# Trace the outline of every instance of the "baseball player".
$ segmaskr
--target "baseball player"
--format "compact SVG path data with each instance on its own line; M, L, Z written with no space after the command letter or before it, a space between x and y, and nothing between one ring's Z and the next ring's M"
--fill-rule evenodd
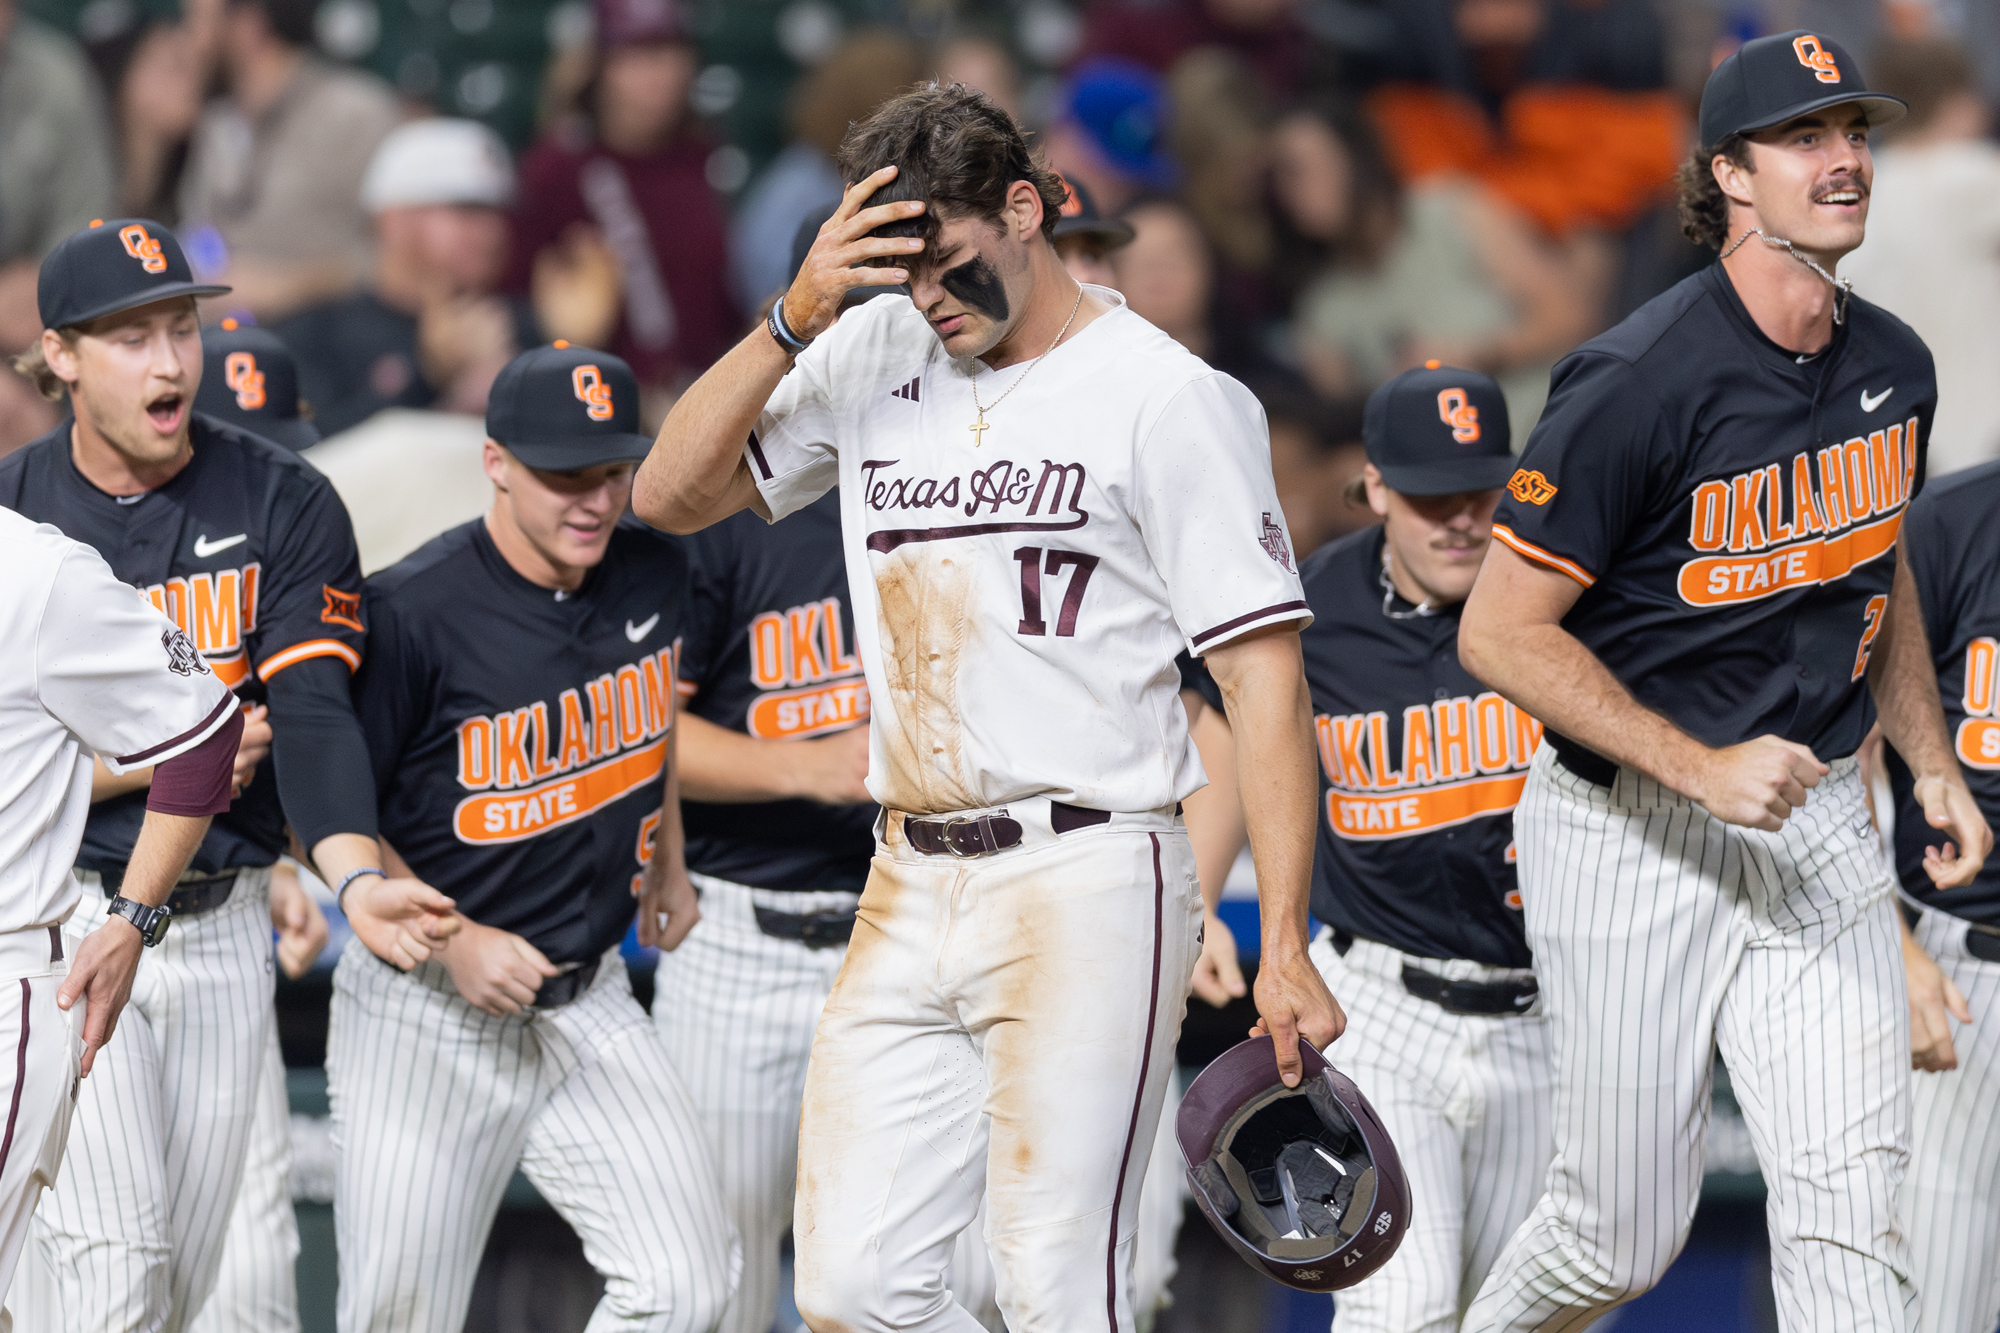
M1683 222L1722 257L1558 364L1548 405L1495 516L1493 545L1461 619L1460 652L1472 673L1547 726L1515 815L1523 909L1555 1052L1554 1155L1544 1192L1470 1306L1467 1330L1572 1330L1655 1283L1684 1244L1699 1196L1713 1057L1726 1059L1766 1182L1778 1321L1784 1329L1907 1329L1915 1316L1908 1252L1895 1213L1909 1135L1908 1007L1889 877L1874 844L1854 753L1875 717L1915 774L1915 798L1943 844L1926 867L1939 888L1971 882L1991 837L1953 756L1898 528L1922 471L1935 397L1931 357L1905 325L1834 283L1833 268L1862 240L1870 187L1869 128L1901 107L1865 89L1850 55L1818 34L1792 32L1748 42L1711 74L1700 107L1700 149L1682 175Z
M0 1289L12 1279L41 1190L58 1180L80 1076L87 1076L131 995L142 946L160 945L173 914L162 905L209 828L210 816L227 808L243 720L233 698L179 630L116 578L95 551L16 514L0 509L0 555L10 575L0 599L0 640L8 656L0 691L0 948L0 1028L12 1040L12 1058L0 1060L0 1096L10 1108L0 1148ZM148 765L154 773L121 891L97 929L67 941L60 924L75 912L85 890L70 872L88 815L94 750L113 774ZM0 1329L13 1327L0 1309Z
M182 630L207 668L256 708L235 765L242 796L214 822L169 901L177 928L140 968L126 1033L80 1098L68 1169L37 1211L36 1233L49 1284L21 1283L14 1313L28 1328L182 1329L209 1293L240 1178L273 1009L266 881L290 828L335 883L370 871L368 890L354 899L356 930L383 948L428 949L417 904L443 901L421 884L381 881L366 744L349 702L349 674L360 659L359 577L348 519L331 487L288 452L191 411L203 364L194 298L220 290L195 283L173 235L142 219L96 223L65 240L43 261L37 291L45 330L32 367L46 388L68 393L75 419L0 462L0 503L87 543ZM75 870L87 892L65 931L79 937L103 921L128 869L152 770L98 771ZM272 762L256 764L250 729L262 731Z
M944 1283L949 1252L982 1203L1006 1323L1015 1329L1128 1328L1132 1201L1147 1164L1197 946L1201 904L1177 802L1201 785L1172 660L1182 646L1207 654L1235 722L1267 927L1257 998L1288 1078L1298 1080L1297 1037L1335 1037L1341 1014L1304 953L1311 761L1296 626L1308 618L1273 494L1261 415L1250 396L1126 310L1115 292L1074 283L1047 238L1063 193L1009 116L981 95L954 84L899 95L849 132L840 161L851 187L768 324L734 348L678 401L639 477L636 512L659 527L692 532L748 507L779 520L839 486L849 590L871 705L869 791L885 808L850 947L814 1040L802 1110L795 1233L798 1307L814 1329L977 1328ZM827 328L847 290L909 281L912 297L872 300Z
M1928 870L1937 842L1912 764L1892 749L1885 764L1895 799L1894 860L1905 899L1914 909L1913 937L1905 936L1916 1067L1927 1072L1915 1079L1910 1164L1902 1207L1926 1333L1989 1333L2000 1320L2000 1141L1990 1111L1993 1082L2000 1073L2000 867L1990 861L1968 886L1940 891ZM1932 482L1911 505L1901 533L1933 657L1945 719L1960 764L1988 822L2000 814L2000 725L1994 692L2000 650L2000 589L1991 555L2000 536L2000 464L1990 463ZM1954 1044L1949 1015L1966 1024Z
M673 950L700 914L681 862L681 828L670 762L675 715L675 645L688 609L688 564L678 544L620 519L646 438L637 434L638 383L618 358L560 343L520 355L494 381L484 459L496 493L488 517L454 528L367 582L366 610L373 647L355 688L381 794L382 837L420 876L451 892L461 924L436 957L408 971L366 950L346 949L336 969L327 1062L337 1165L335 1207L342 1333L456 1333L464 1323L484 1243L507 1182L518 1165L577 1232L607 1286L593 1328L698 1333L716 1328L737 1277L738 1251L698 1118L627 978L618 947L638 908L640 940Z

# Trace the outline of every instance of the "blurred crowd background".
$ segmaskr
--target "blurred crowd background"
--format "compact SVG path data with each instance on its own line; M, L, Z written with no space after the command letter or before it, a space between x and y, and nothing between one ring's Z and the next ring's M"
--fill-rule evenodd
M1258 392L1272 421L1273 462L1296 544L1304 550L1369 518L1340 497L1359 464L1360 399L1380 380L1431 357L1492 372L1508 390L1519 444L1536 418L1555 359L1710 259L1679 236L1670 193L1704 77L1735 44L1763 32L1810 26L1855 51L1873 85L1909 99L1914 114L1881 135L1870 239L1842 273L1915 326L1937 355L1942 383L1932 473L2000 455L2000 398L1982 390L2000 364L2000 164L1987 109L2000 90L2000 5L1983 0L594 0L0 0L0 350L11 355L36 337L35 266L57 239L95 218L138 214L176 229L198 271L235 286L206 316L266 326L293 349L319 431L335 437L385 411L477 415L493 375L519 348L556 337L619 351L645 383L650 426L788 280L795 234L839 195L831 154L847 126L895 91L930 77L978 86L1035 129L1053 164L1136 237L1102 259L1135 310ZM0 452L51 428L62 410L0 370Z

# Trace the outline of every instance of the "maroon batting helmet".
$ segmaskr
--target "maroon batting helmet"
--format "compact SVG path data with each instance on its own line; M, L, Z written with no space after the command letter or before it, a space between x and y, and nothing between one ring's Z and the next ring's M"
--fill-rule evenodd
M1324 1292L1349 1287L1380 1268L1394 1254L1409 1223L1410 1190L1394 1146L1376 1113L1357 1087L1303 1040L1298 1044L1304 1074L1297 1088L1283 1086L1270 1036L1243 1041L1212 1062L1190 1085L1177 1117L1177 1136L1197 1203L1210 1224L1251 1266L1292 1288Z

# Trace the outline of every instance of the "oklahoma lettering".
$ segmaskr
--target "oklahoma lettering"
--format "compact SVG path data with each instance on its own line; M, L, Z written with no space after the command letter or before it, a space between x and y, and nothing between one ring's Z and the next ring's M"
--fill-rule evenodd
M241 567L177 576L141 589L142 593L188 637L216 676L233 689L252 673L243 638L256 630L261 562L251 562ZM360 666L359 654L339 639L306 640L271 655L255 667L257 676L265 681L286 667L315 656L336 656L353 671ZM328 586L322 589L325 607L320 617L322 623L361 630L358 594L345 593Z
M568 824L660 778L665 766L666 737L675 720L676 644L560 694L553 705L544 700L505 712L469 717L458 725L459 785L476 794L461 801L454 812L454 833L463 843L487 845L519 841Z
M1399 764L1389 739L1389 714L1385 711L1314 718L1321 762L1331 787L1325 800L1330 829L1343 838L1360 840L1406 837L1510 810L1518 803L1530 762L1543 734L1541 723L1492 691L1404 708Z
M801 738L844 729L870 718L870 702L858 654L849 652L843 642L840 598L831 597L778 611L768 611L755 616L750 627L750 680L761 693L751 706L746 719L749 734L766 739Z

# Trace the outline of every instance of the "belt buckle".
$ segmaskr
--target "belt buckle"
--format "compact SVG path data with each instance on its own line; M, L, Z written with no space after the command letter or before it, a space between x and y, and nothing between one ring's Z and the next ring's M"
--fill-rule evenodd
M998 849L994 846L991 830L984 821L984 817L970 817L960 816L943 821L940 827L940 837L948 853L959 859L973 859L991 854ZM959 829L968 826L976 829L980 839L973 850L961 849L957 835Z

